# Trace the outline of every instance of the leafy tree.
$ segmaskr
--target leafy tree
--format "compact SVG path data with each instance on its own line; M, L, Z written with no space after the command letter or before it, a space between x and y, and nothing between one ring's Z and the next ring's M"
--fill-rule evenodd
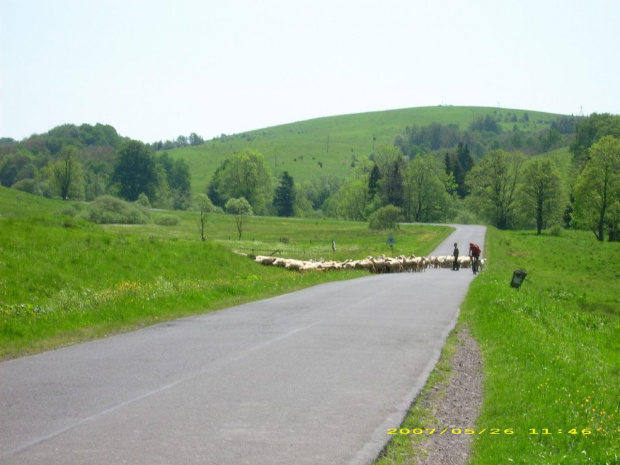
M355 221L365 221L367 217L367 209L371 201L371 198L368 179L370 175L366 175L361 177L352 177L346 180L340 189L338 195L338 208L337 206L338 215L348 220Z
M224 186L223 174L228 168L230 164L230 159L226 159L215 171L207 188L207 194L208 196L216 206L223 208L226 202L225 193L223 192Z
M267 213L267 206L270 202L273 194L272 179L271 173L263 155L255 151L245 150L234 155L220 166L219 170L213 176L209 190L209 195L215 203L216 199L226 202L228 199L243 197L249 202L255 212L262 214ZM212 191L215 195L211 196Z
M195 133L191 133L189 137L189 144L192 146L196 146L204 144L204 139Z
M281 177L279 186L277 186L273 202L276 209L278 216L289 217L294 216L295 196L294 180L288 173L287 171L284 171Z
M522 166L526 157L520 152L507 152L503 150L495 150L486 154L474 168L466 175L466 184L469 188L471 193L468 199L473 211L478 211L483 218L488 220L499 229L506 229L513 225L517 195L517 189L520 179Z
M187 137L183 135L179 135L176 141L176 146L179 147L185 147L189 144L188 141Z
M18 167L13 157L6 159L0 168L0 184L6 187L10 187L17 181Z
M343 183L343 180L332 174L314 176L310 181L312 185L311 200L315 209L318 210L325 210L325 207L329 199L338 192Z
M535 217L537 232L539 236L549 221L560 217L561 213L562 201L562 181L558 170L554 162L549 159L540 160L536 158L530 160L524 165L522 181L520 192L522 212L529 218Z
M575 139L569 147L577 162L582 162L586 157L589 148L594 144L602 137L609 135L620 138L620 115L600 114L594 113L588 117L583 119L576 124Z
M117 154L116 162L111 180L118 185L119 195L123 198L130 201L135 201L138 197L140 193L144 193L150 198L154 198L157 185L157 173L155 163L150 148L141 142L137 141L128 141L122 145Z
M443 163L437 158L430 154L420 154L408 164L405 175L403 203L403 214L406 221L426 222L443 220L446 216L450 200L449 190L453 187L452 176L446 174Z
M201 239L203 242L206 240L205 233L205 226L208 213L213 211L215 208L213 204L209 198L206 194L197 194L194 199L196 205L200 212L200 218L199 222L201 235Z
M590 159L578 178L574 190L574 219L578 226L591 229L599 241L603 241L606 228L610 231L613 239L615 237L617 226L616 204L620 201L620 139L612 136L605 136L593 145L588 152Z
M540 147L541 152L546 152L548 151L561 141L561 135L557 130L552 128L546 133L539 135L539 141L541 148Z
M64 201L70 198L82 198L81 188L82 184L82 172L80 163L77 160L77 148L72 146L66 146L61 149L61 158L53 165L52 170L53 179L59 194Z
M233 198L228 200L225 206L227 212L235 215L236 225L238 233L238 239L240 240L242 236L243 225L245 220L245 217L253 215L252 207L249 203L245 198L241 197L242 198Z
M6 187L10 187L15 183L20 180L32 177L33 171L36 171L36 168L33 164L34 157L27 151L22 149L6 157L0 169L0 183Z

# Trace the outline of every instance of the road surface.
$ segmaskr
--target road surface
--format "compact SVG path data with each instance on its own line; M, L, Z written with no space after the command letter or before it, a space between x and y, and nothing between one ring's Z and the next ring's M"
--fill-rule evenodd
M474 276L470 269L458 272L442 269L418 273L375 275L349 281L324 284L301 291L200 316L181 319L97 341L0 363L0 462L4 464L248 464L371 464L388 441L387 428L397 428L434 367L446 338L457 321L459 307ZM484 244L484 227L463 225L433 253L450 256L455 240L465 255L469 241Z

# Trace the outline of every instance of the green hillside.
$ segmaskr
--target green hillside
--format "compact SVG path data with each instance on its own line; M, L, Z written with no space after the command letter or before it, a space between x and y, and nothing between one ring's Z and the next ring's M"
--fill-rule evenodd
M37 216L61 211L70 205L66 202L59 200L47 199L37 195L33 195L25 192L0 186L0 219L19 217Z
M287 170L298 183L319 175L332 174L344 178L348 177L356 158L370 155L376 147L394 143L395 137L402 133L407 126L423 126L431 123L454 124L464 129L477 118L487 115L498 117L505 121L515 114L520 121L527 112L529 123L500 122L503 131L512 130L515 124L525 133L548 128L551 120L560 115L532 111L483 107L466 107L436 106L383 111L320 118L251 131L230 136L222 136L206 142L202 145L171 150L169 154L174 158L183 158L190 165L192 176L192 192L204 192L213 173L227 157L244 149L254 150L263 154L276 176Z

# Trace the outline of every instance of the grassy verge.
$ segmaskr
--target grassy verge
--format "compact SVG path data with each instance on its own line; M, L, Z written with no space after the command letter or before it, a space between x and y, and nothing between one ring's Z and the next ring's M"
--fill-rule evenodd
M485 252L491 263L472 285L462 309L460 325L466 324L478 341L483 354L485 378L483 410L475 425L465 425L476 431L470 464L620 464L620 296L618 289L620 244L598 243L586 232L570 232L561 237L539 236L526 232L500 232L489 227ZM390 460L379 463L414 463L416 436L395 437L389 448L394 448ZM403 427L412 428L429 423L429 410L416 403ZM450 357L450 344L425 390L438 383L435 377L444 377ZM528 275L520 291L510 288L509 281L516 268L526 268ZM491 430L496 428L499 434L490 435Z
M492 265L473 284L463 309L463 320L469 323L483 353L485 370L485 402L476 428L513 428L514 435L478 436L474 449L473 464L507 463L538 464L561 463L580 463L611 464L620 462L620 294L618 290L620 244L597 243L589 232L571 232L562 237L537 236L532 233L496 231L490 228L486 246L492 257ZM529 273L522 288L517 291L507 285L515 268L525 268Z
M195 214L187 213L176 229L156 225L100 227L74 218L48 215L0 220L0 235L5 239L0 246L0 356L5 358L30 353L188 315L202 313L303 288L324 282L364 276L361 271L345 271L334 273L298 273L274 267L263 267L246 258L231 252L230 248L238 248L243 242L228 240L227 233L233 226L231 216L214 215L209 230L215 241L200 242L196 233ZM254 243L272 250L289 246L292 252L279 255L320 258L322 249L313 249L311 241L329 231L337 238L340 251L324 258L334 258L354 252L363 256L374 252L374 248L389 249L383 244L385 232L378 235L362 224L339 222L332 231L332 224L270 218L253 218ZM411 253L427 254L450 233L450 228L404 228L396 235ZM290 239L286 244L277 239L285 236Z

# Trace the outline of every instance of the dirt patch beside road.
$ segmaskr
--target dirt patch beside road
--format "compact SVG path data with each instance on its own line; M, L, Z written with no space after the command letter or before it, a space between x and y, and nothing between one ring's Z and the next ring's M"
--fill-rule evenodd
M451 363L452 367L452 374L446 383L438 383L419 400L431 413L437 420L437 428L459 428L464 432L466 428L473 430L482 405L482 363L477 344L466 328L461 328L457 335L457 347ZM422 454L418 457L418 465L464 465L468 462L473 435L457 434L435 434L426 437L417 447Z

